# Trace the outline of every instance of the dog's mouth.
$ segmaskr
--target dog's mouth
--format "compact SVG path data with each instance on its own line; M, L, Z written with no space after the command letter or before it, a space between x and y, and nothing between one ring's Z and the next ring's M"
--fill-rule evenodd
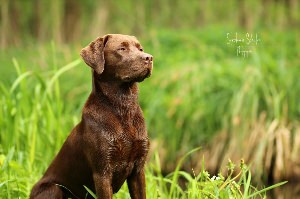
M142 72L142 73L135 78L134 79L133 81L137 82L141 82L145 79L151 76L151 69L147 68L143 71Z
M130 76L126 76L123 78L121 79L125 82L141 82L145 79L151 76L152 67L148 67L146 68L142 71L136 74L137 75Z
M141 77L143 77L143 80L151 76L152 72L152 67L153 69L152 62L153 61L149 62L148 63L144 71L142 72Z

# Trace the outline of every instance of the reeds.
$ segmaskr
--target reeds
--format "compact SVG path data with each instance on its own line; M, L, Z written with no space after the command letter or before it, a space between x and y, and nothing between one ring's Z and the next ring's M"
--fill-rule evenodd
M262 114L259 120L250 126L246 134L241 135L241 129L235 129L230 132L222 132L215 137L209 145L211 146L204 153L206 157L214 157L206 159L207 168L211 171L218 171L223 166L225 165L229 157L234 161L236 161L240 158L244 158L246 162L251 162L251 169L252 173L255 173L255 178L257 182L260 181L278 182L283 179L287 179L291 181L298 181L300 175L299 160L298 156L300 151L299 146L299 127L294 125L281 123L277 120L275 120L270 123L266 121L265 114ZM227 143L222 145L219 144L220 142ZM214 146L218 146L216 151Z

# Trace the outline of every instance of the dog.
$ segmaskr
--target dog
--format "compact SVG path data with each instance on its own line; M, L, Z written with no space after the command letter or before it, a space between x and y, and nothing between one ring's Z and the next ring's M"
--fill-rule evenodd
M142 199L146 198L146 190L144 168L150 144L145 125L143 114L138 102L138 83L151 76L153 65L153 56L144 52L143 48L136 37L132 36L117 34L108 34L93 41L86 47L82 49L80 54L86 64L92 68L92 90L82 110L82 118L79 124L73 129L55 158L50 165L41 179L33 187L30 195L30 199L35 199L92 198L88 193L84 186L88 187L92 191L96 194L98 199L111 199L114 193L118 191L126 180L131 198L136 199Z

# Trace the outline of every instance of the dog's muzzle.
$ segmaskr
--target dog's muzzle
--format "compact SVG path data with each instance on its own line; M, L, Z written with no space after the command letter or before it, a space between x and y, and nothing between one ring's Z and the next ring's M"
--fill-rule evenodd
M152 65L153 60L153 56L149 54L145 53L142 55L142 59L143 58L145 64L149 65L150 63Z
M153 66L153 56L149 54L145 53L143 55L143 59L146 66L145 65L147 72L145 76L145 78L149 77L151 75Z

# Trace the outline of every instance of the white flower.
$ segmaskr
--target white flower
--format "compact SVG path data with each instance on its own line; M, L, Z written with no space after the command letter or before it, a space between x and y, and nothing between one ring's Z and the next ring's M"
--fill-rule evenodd
M214 175L211 179L211 181L220 180L222 178L215 176Z

